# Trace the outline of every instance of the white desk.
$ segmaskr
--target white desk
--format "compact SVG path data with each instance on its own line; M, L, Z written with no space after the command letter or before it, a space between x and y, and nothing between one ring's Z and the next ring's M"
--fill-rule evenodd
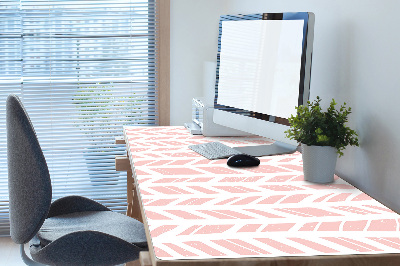
M317 185L303 180L301 154L297 153L288 155L261 157L261 166L249 168L231 168L226 165L226 160L208 160L189 149L188 145L214 141L220 141L231 146L265 143L266 139L256 138L208 138L190 135L183 127L125 127L124 132L125 140L139 193L139 197L150 249L150 256L154 265L178 265L182 264L201 265L272 265L275 261L285 265L301 261L311 265L332 265L362 263L359 265L375 265L391 263L400 264L400 229L400 216L340 178L336 178L334 183L326 185Z

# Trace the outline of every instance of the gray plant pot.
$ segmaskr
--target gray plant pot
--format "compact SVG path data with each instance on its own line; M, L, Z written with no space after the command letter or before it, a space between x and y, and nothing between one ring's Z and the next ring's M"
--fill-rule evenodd
M336 148L329 146L309 146L302 143L302 151L303 165L304 179L307 181L317 183L330 183L334 181L334 174L338 155Z

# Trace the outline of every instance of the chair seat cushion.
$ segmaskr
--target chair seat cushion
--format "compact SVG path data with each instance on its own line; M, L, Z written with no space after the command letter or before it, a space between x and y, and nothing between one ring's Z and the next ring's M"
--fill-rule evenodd
M44 246L52 242L61 237L74 232L85 231L97 231L117 237L135 245L139 247L146 248L147 244L144 226L142 223L125 215L110 211L87 211L83 212L76 212L47 218L39 231L37 235L40 241L42 246Z

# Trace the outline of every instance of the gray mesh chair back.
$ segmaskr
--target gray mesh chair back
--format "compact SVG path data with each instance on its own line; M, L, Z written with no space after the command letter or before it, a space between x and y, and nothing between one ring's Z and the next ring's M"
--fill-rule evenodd
M35 131L25 110L19 98L15 95L10 95L7 100L6 108L7 138L8 174L9 198L10 228L10 232L12 239L15 243L22 244L26 243L35 236L47 216L51 204L52 192L51 183L48 168L37 138Z

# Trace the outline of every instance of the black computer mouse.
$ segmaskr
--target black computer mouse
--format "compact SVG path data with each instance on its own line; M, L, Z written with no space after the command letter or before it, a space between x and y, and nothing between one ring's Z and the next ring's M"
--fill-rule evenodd
M257 158L253 156L245 154L236 154L238 155L234 155L228 158L227 163L228 166L237 167L257 166L260 164L260 160Z

